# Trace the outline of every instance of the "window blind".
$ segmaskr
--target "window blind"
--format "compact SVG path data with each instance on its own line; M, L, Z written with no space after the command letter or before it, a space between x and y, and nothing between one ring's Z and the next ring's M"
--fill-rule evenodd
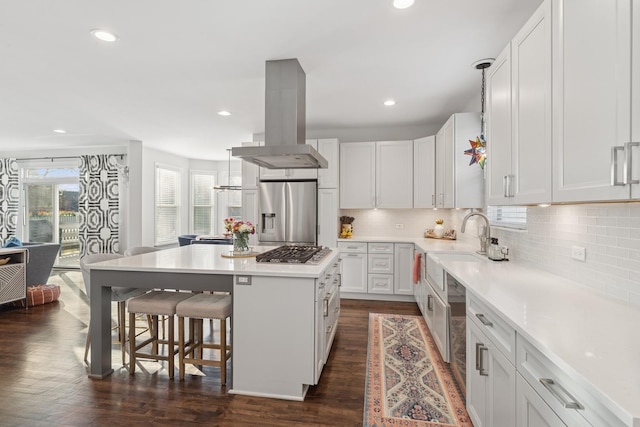
M155 245L161 245L175 243L177 240L180 221L180 197L179 193L180 177L179 171L160 166L156 166L156 182L155 201L156 205L155 214Z
M488 206L487 213L491 225L494 226L524 230L527 229L527 207L523 206Z
M192 229L195 234L214 234L215 214L215 197L213 188L215 185L215 176L207 174L198 174L194 173L191 177L192 217Z

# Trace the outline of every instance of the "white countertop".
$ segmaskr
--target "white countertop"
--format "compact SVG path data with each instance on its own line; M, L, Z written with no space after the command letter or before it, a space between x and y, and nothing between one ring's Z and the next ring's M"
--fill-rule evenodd
M333 249L331 253L322 259L321 263L316 265L302 264L272 263L257 263L255 257L245 258L226 258L221 255L229 253L231 246L226 245L200 244L198 245L190 245L111 260L89 265L90 269L132 271L145 271L181 273L199 273L229 275L242 274L256 276L281 276L311 278L318 278L321 273L338 255L338 249ZM273 246L256 246L251 249L261 253L274 248Z
M603 395L599 397L619 417L628 422L640 420L640 344L638 329L640 322L640 309L628 303L608 298L574 282L523 264L511 262L469 262L443 261L442 265L471 292L502 315L515 329L580 384L599 390Z
M477 239L472 242L457 240L426 238L401 237L391 236L372 236L363 237L360 236L349 239L338 239L338 242L377 242L400 243L412 243L425 252L434 251L438 252L453 251L462 251L471 252L479 250L479 242Z

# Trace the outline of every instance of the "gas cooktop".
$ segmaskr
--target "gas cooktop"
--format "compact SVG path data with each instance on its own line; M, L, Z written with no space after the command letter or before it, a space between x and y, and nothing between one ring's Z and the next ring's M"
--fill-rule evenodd
M284 263L294 263L319 264L322 259L331 252L331 249L326 247L311 245L284 245L260 254L256 256L256 261L259 262Z

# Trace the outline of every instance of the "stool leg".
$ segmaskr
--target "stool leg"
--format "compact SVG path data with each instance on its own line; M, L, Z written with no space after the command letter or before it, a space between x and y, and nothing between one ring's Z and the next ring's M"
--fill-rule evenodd
M152 315L153 332L152 335L153 340L152 345L152 353L154 354L158 354L158 336L159 338L158 331L158 316L156 315Z
M204 335L203 331L204 325L203 319L198 319L196 320L198 327L198 341L200 344L199 348L198 346L198 351L197 356L199 359L203 359L203 353Z
M220 358L221 380L221 384L226 386L226 364L227 366L226 359L226 319L220 319Z
M135 313L129 312L129 343L130 349L129 354L130 352L129 371L130 375L133 375L135 371L136 359L136 350L135 325Z
M175 354L174 337L174 320L173 316L167 316L168 320L168 347L167 352L168 360L169 378L172 379L174 378L174 362L175 362L174 358Z
M178 316L179 340L179 379L184 381L185 373L185 365L184 361L185 351L185 324L183 316Z
M126 305L125 301L118 301L118 332L121 349L122 362L123 366L126 366L126 362L125 358L126 348Z

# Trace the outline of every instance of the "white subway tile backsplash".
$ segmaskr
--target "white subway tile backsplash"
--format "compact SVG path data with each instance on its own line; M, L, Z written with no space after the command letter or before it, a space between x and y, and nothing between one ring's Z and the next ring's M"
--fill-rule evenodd
M492 229L492 235L499 238L500 243L510 247L510 258L533 264L537 267L568 278L612 297L622 299L640 305L640 203L616 203L610 204L567 205L546 207L529 207L527 211L527 232L515 232L503 229ZM587 256L584 262L571 259L571 246L581 246L586 248Z

